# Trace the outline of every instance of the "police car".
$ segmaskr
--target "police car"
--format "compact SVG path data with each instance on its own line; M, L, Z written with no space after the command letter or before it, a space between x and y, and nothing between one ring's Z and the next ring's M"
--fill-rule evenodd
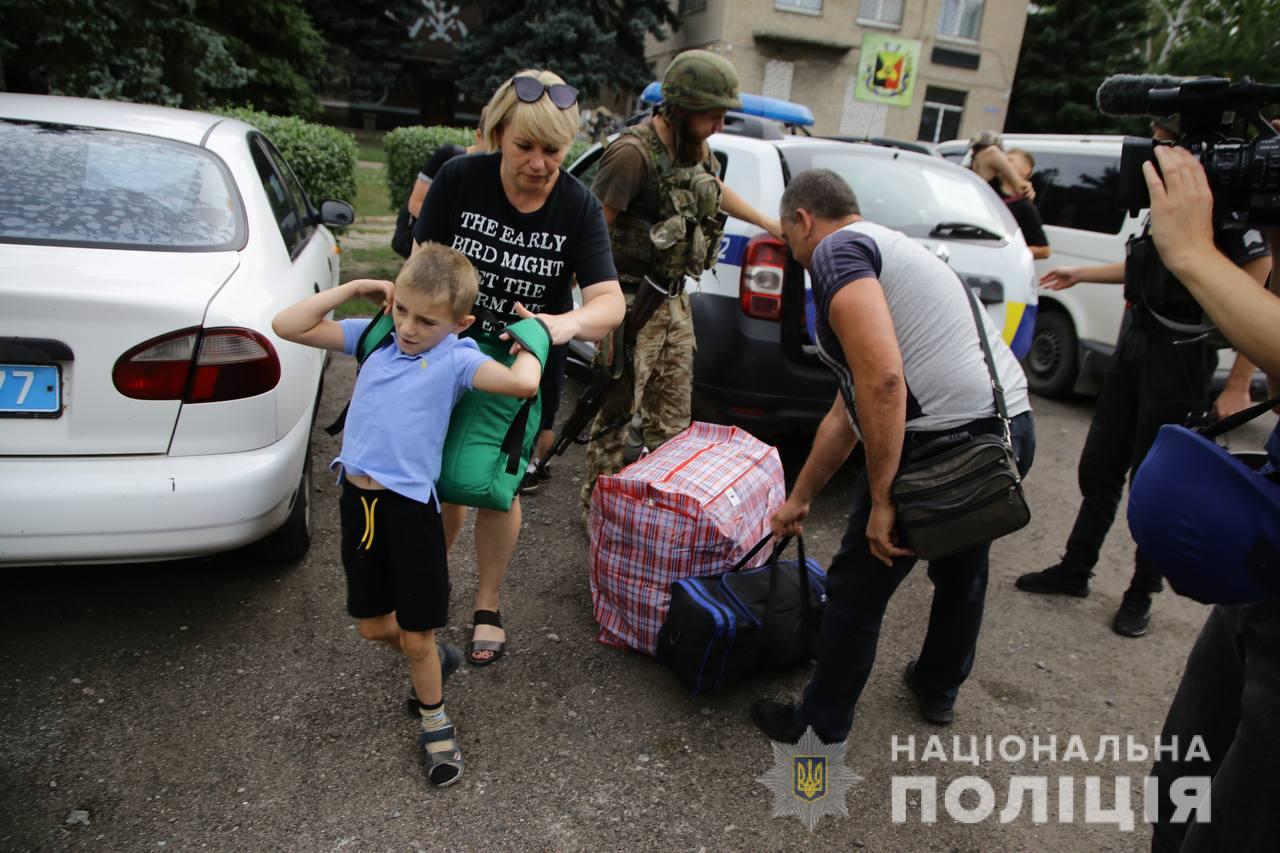
M757 210L775 215L789 177L811 168L829 168L850 182L866 219L907 233L947 262L980 298L1008 343L1021 359L1028 351L1035 322L1036 294L1033 261L1018 227L1000 199L972 172L937 157L886 146L850 143L785 133L785 129L813 124L812 114L801 105L743 94L744 111L728 114L725 131L709 138L710 147L721 165L721 178ZM829 409L836 392L835 379L819 359L811 336L813 308L807 274L789 255L784 244L754 225L729 217L717 262L689 291L698 343L694 374L694 418L737 425L762 436L776 435L795 428L812 429ZM598 144L572 164L570 172L590 184L604 149ZM643 96L653 104L659 97L656 83ZM589 357L579 348L574 358Z

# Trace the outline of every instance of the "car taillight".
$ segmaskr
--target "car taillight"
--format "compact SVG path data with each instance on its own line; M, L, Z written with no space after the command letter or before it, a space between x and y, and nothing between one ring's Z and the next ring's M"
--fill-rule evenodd
M245 398L263 393L275 387L280 377L279 359L273 347L265 337L248 329L232 328L196 329L183 330L148 341L127 352L116 362L112 373L114 385L121 394L134 399L155 400L180 399L187 403L217 402Z
M742 311L749 316L770 320L778 320L781 315L783 283L786 263L786 247L781 241L765 233L752 238L747 246L740 280L740 298Z

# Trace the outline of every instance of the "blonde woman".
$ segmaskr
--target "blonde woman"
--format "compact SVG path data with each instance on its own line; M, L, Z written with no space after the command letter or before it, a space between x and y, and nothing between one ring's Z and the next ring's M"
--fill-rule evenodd
M495 342L501 327L527 316L538 316L548 327L554 346L542 376L543 431L550 431L564 378L565 344L572 339L599 341L621 323L625 311L602 207L590 190L560 167L580 125L576 90L551 71L530 69L519 72L499 87L486 108L482 135L492 153L458 158L445 163L432 182L414 232L415 243L438 242L467 254L479 272L481 281L477 305L493 313L497 321L477 322L477 336ZM477 509L475 545L479 580L475 598L474 631L467 658L474 667L495 663L505 651L506 635L500 619L500 588L516 547L521 519L519 496L507 512ZM453 543L465 519L466 507L445 504L443 513L448 544ZM575 279L582 292L582 306L574 310L571 292Z

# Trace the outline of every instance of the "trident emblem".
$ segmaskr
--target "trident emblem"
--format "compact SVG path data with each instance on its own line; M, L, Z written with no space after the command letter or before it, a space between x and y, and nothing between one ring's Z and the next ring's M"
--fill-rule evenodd
M826 756L795 756L794 761L795 779L794 792L797 797L810 802L824 797L826 793Z

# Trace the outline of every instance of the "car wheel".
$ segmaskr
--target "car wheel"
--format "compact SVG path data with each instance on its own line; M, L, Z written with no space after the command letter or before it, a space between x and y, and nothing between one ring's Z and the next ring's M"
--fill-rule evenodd
M1078 367L1078 340L1071 321L1065 313L1054 311L1042 313L1037 317L1033 339L1024 363L1029 389L1036 394L1047 397L1061 397L1067 395L1075 384Z
M311 447L309 442L304 458L303 468L294 500L289 516L280 528L258 543L257 550L264 559L273 564L283 565L296 563L304 557L310 546L312 535L312 518L310 497L313 488L311 470Z

